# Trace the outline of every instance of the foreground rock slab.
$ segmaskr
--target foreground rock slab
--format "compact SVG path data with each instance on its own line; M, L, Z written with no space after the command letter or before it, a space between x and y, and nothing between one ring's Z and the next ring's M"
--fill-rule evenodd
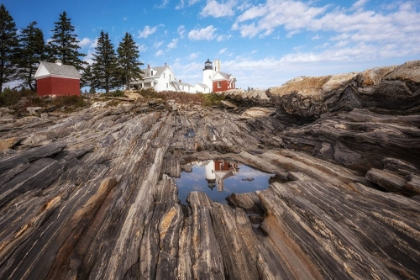
M55 118L8 122L0 131L0 139L16 139L0 156L0 279L420 279L420 204L414 191L419 187L418 157L420 145L416 145L419 133L418 116L379 116L363 110L336 116L299 127L285 125L272 110L258 108L250 111L265 113L245 117L217 109L144 111L135 104L124 104L117 107L95 108ZM204 160L226 157L277 176L268 189L254 193L230 196L228 204L212 201L202 192L190 192L187 205L180 205L175 178L180 176L182 163L188 158ZM375 152L362 153L364 147L375 145ZM390 124L382 129L374 130L380 122ZM392 186L387 193L381 187ZM367 124L360 124L363 117Z

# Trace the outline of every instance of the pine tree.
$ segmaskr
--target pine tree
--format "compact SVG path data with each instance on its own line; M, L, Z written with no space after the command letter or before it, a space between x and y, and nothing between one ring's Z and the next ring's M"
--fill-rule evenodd
M85 56L85 54L79 53L79 41L76 34L74 34L75 28L71 24L71 20L67 17L67 13L65 11L59 15L59 21L55 23L55 27L52 31L53 35L49 44L51 51L52 60L60 59L64 65L71 65L75 66L78 71L83 70L83 66L87 64L79 58Z
M134 79L140 79L143 77L140 75L145 73L141 71L140 66L144 64L138 61L139 57L139 51L137 46L133 39L132 34L126 33L122 41L119 45L117 50L118 56L118 70L119 78L128 90L130 81Z
M0 7L0 92L2 92L4 83L11 81L15 78L16 70L16 54L18 46L18 37L16 32L17 30L14 20L6 9L3 3Z
M95 54L93 55L92 74L92 81L91 86L92 86L98 89L104 89L108 93L111 88L115 88L121 84L118 79L117 66L117 57L115 53L114 47L110 41L108 33L101 31L100 36L98 40L97 46L95 49Z
M81 79L81 87L83 87L91 85L93 78L92 68L91 65L88 65L84 70Z
M44 42L44 38L42 30L36 27L37 22L35 21L28 25L25 29L22 29L20 37L19 64L18 76L24 86L29 86L32 91L36 91L35 81L33 77L39 65L39 61L46 59L46 47Z

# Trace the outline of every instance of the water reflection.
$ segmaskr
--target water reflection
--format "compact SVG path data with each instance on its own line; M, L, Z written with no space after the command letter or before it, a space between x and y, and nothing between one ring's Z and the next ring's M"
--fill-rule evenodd
M239 164L235 162L226 160L210 160L206 161L196 161L182 166L183 170L181 174L181 178L177 179L176 183L178 187L178 196L182 203L186 203L187 195L192 191L204 191L214 201L226 203L225 198L232 193L246 193L266 189L269 185L269 179L275 174L270 174L259 171L245 165Z

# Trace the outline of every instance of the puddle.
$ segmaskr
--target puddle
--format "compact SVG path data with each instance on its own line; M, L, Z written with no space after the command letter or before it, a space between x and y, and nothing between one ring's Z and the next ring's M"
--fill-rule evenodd
M176 183L178 187L178 196L182 204L186 204L186 198L191 191L202 191L206 193L211 200L227 204L226 198L232 193L247 193L268 188L270 178L274 177L274 174L265 173L254 169L248 166L231 161L223 160L210 160L206 161L197 161L182 166L183 170L181 174L181 178L176 179Z

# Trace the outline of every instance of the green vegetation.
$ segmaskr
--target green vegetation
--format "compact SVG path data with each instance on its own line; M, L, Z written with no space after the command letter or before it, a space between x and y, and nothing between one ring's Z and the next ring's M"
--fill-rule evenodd
M103 96L112 97L124 97L124 92L120 90L116 90L116 91L105 93L104 92Z
M47 47L44 42L44 38L43 33L40 29L36 27L37 22L33 21L35 22L30 23L29 26L23 29L19 37L20 41L20 51L19 60L18 79L22 81L22 86L29 87L32 91L36 91L36 82L34 76L39 65L39 62L47 58L48 56L46 52L47 51Z
M121 84L125 85L128 90L129 84L131 80L141 79L141 74L145 74L141 71L140 66L144 64L138 61L139 55L139 51L137 46L131 34L125 33L123 40L119 45L117 50L118 58L118 63L117 70L118 74Z
M18 114L24 115L27 114L26 108L31 107L40 107L54 109L63 109L63 107L65 111L74 111L81 108L86 107L88 104L83 96L59 96L54 98L48 97L41 97L32 91L27 89L14 90L7 88L0 94L0 107L8 106L14 110Z
M147 99L162 99L163 101L170 100L174 100L180 104L195 104L205 106L221 106L221 101L226 99L225 96L212 93L213 94L204 94L200 93L196 94L192 94L183 92L177 92L167 91L157 92L153 90L150 89L146 90L142 90L137 92Z
M63 64L67 65L71 65L75 66L78 71L83 70L87 63L81 60L80 57L84 57L86 55L78 52L80 48L79 44L79 40L77 38L77 34L74 33L75 27L71 24L71 20L67 17L67 13L65 11L59 15L59 21L55 22L55 26L52 32L53 32L52 39L49 43L50 55L53 61L60 59Z
M123 86L129 87L129 82L134 79L141 79L142 72L139 67L144 64L139 61L139 50L131 34L127 32L115 51L107 32L101 32L95 52L92 65L88 65L82 58L87 55L79 52L79 40L70 19L65 11L59 14L59 20L53 25L51 41L45 45L43 32L36 26L37 22L33 21L19 32L13 19L7 10L4 4L0 4L0 93L7 82L19 82L19 86L25 86L36 92L36 84L33 77L39 65L40 61L47 60L54 62L59 58L64 65L73 65L82 75L81 86L91 88L91 92L97 89L103 89L108 93L113 89ZM8 100L13 97L4 98Z
M17 56L18 44L17 28L13 19L2 3L0 9L0 74L0 93L3 89L3 85L8 82L14 80L14 76L16 73L16 69L15 65Z
M115 52L114 47L109 38L108 33L101 31L96 48L95 49L95 53L93 56L93 63L91 68L91 72L90 85L98 89L104 89L108 94L111 89L117 87L120 83L118 79L117 70L117 57Z

